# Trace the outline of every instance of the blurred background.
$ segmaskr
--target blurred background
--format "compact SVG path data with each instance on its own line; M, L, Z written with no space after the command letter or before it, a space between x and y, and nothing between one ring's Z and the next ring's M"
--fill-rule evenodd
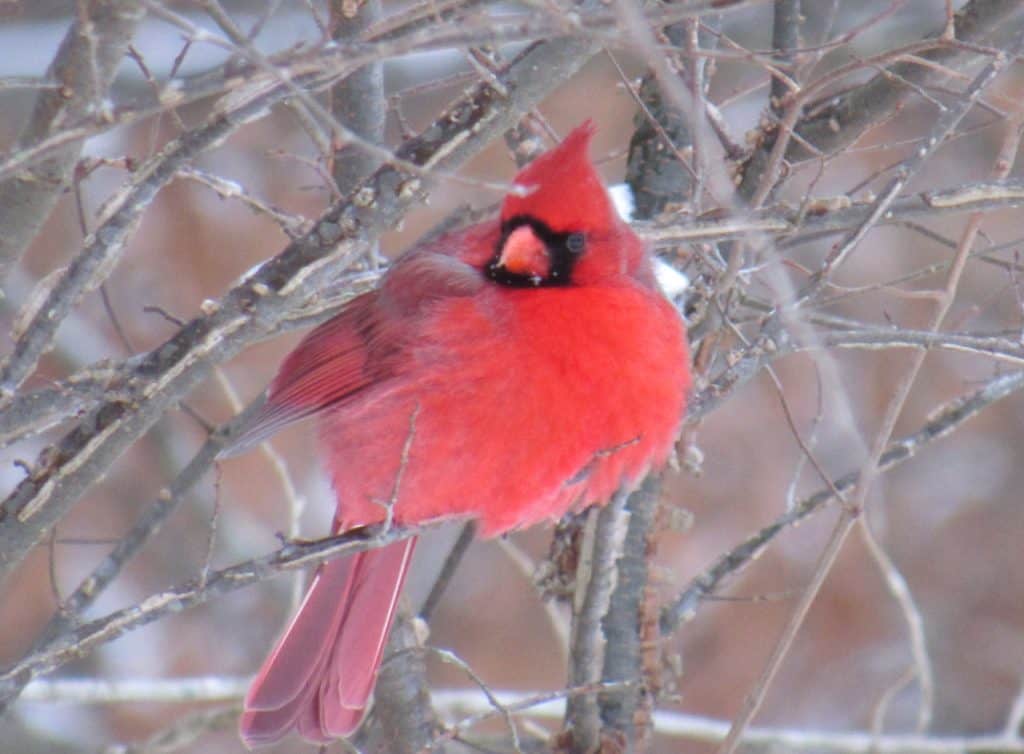
M1024 505L1024 397L1014 393L872 483L863 520L848 537L753 723L757 729L967 736L1000 732L1021 714L1024 676ZM924 211L902 223L873 226L805 316L819 344L772 360L686 427L686 465L664 477L660 497L676 515L658 538L651 584L668 601L719 558L809 494L826 488L818 469L835 479L860 467L916 351L901 346L824 347L837 318L892 332L925 330L971 215ZM53 346L18 393L71 384L75 375L156 348L249 270L282 250L290 239L278 221L204 182L180 175L155 195L101 289L87 293L60 326ZM208 433L262 391L302 331L290 331L256 344L228 362L132 445L0 586L0 666L16 662L31 650L54 611L197 452ZM160 6L221 39L225 34L201 3L149 3L109 93L114 122L83 142L81 169L4 283L0 355L9 352L48 277L74 259L133 168L209 117L215 96L117 121L167 82L242 67L237 56L153 11ZM85 615L97 618L199 575L276 549L280 532L312 539L325 535L334 501L317 464L314 433L301 424L272 439L276 461L260 449L215 465ZM838 519L834 503L784 531L661 642L663 670L658 712L732 721L765 665ZM543 602L531 572L547 556L552 530L542 528L472 545L430 623L428 644L456 652L491 689L536 693L565 687L567 655L555 623L567 620L564 607ZM296 581L285 574L132 630L42 678L159 681L214 677L236 691L255 670L294 607ZM945 404L1019 368L1024 316L1019 263L1021 211L1007 204L987 208L942 332L999 338L999 349L932 348L895 424L894 439L918 432ZM913 90L852 143L821 156L790 157L765 205L766 216L790 216L808 197L869 204L930 134L942 106L954 104L990 58L985 49L1008 45L1022 18L1009 12L993 33L972 41L982 52L929 65L941 78L913 86L892 73L892 85ZM0 719L0 748L10 752L136 751L241 752L228 699L89 703L50 698L38 683ZM702 353L697 392L729 368L769 309L799 290L842 235L755 238L737 279L745 300L729 311L737 326L711 343L708 310L728 258L727 241L661 245L659 251L693 282L684 308ZM924 62L913 45L948 22L946 2L804 3L797 58L781 63L803 86L848 65L849 72L821 85L818 103L863 86L893 62ZM729 164L705 166L712 188L771 137L769 95L774 3L759 2L701 17L700 56L680 54L684 74L700 59L707 97L738 154ZM317 218L334 199L321 151L292 108L278 106L191 163L299 223ZM560 136L587 117L598 124L593 153L609 183L622 182L638 123L646 121L633 93L655 55L686 52L666 37L652 53L612 30L600 35L613 54L598 54L545 98L531 117ZM75 14L88 3L0 2L0 154L15 154L41 82ZM1022 70L1014 59L902 191L904 197L991 180L998 154L1021 123ZM455 47L384 59L388 147L427 127L482 75L473 56ZM319 2L223 3L240 29L261 25L251 43L267 57L320 48L327 11ZM440 178L425 202L379 239L382 254L391 258L465 204L484 209L501 198L479 182ZM40 453L75 425L70 414L44 431L8 436L0 460L3 495L16 488ZM501 186L516 172L512 153L500 138L463 165L460 176ZM429 589L457 529L432 535L420 550L409 590L413 607ZM712 189L698 198L682 191L660 222L679 226L735 209ZM432 690L478 690L462 669L427 657ZM660 731L654 737L655 751L711 752L716 744L693 735ZM524 12L534 4L467 5L469 19ZM557 731L558 718L524 717L524 725ZM518 42L489 48L505 62L525 46ZM309 751L311 746L290 738L272 751ZM385 17L409 11L402 3L384 3ZM1020 162L1011 149L1008 175L1020 179ZM978 14L1014 3L973 3ZM1021 750L1013 729L1005 750ZM449 706L445 720L464 716Z

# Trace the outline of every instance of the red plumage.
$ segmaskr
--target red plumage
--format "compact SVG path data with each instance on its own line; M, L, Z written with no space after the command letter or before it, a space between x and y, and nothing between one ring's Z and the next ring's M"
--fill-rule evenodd
M396 526L469 515L478 518L484 537L559 518L569 510L607 501L618 488L638 482L649 468L667 461L683 415L689 378L685 331L678 314L657 288L650 257L628 226L619 219L587 155L592 129L587 123L518 174L515 183L526 191L506 197L498 218L411 249L392 266L377 289L350 302L339 315L313 331L286 359L271 387L265 409L239 442L245 446L295 419L318 413L324 462L338 497L335 531L382 522L390 501ZM299 612L257 676L246 699L240 732L249 745L269 744L294 728L311 741L324 741L353 732L366 707L413 546L412 540L322 565Z

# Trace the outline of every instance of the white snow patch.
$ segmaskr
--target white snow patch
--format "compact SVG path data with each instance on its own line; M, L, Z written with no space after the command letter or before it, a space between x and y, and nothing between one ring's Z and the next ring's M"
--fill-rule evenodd
M635 208L635 202L633 193L628 184L620 183L607 187L615 208L622 219L627 222L632 222Z
M691 284L687 276L675 268L660 259L655 258L654 263L656 277L665 295L671 300L673 300L684 294Z

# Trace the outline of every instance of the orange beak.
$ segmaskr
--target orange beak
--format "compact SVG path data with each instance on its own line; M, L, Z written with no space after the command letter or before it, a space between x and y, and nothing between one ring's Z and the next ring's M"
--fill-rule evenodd
M498 265L513 274L546 278L550 271L550 260L546 246L529 225L524 225L517 228L506 238L498 261Z

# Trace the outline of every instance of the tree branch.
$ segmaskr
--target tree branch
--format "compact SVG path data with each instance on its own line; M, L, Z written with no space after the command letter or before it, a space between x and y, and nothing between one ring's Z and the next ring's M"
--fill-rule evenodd
M680 595L662 609L660 627L662 635L668 635L693 616L702 600L718 592L724 585L727 578L751 563L764 548L781 533L836 500L833 488L842 493L855 487L860 474L852 472L838 478L832 485L805 498L771 523L730 549L690 582ZM878 465L879 472L889 471L914 457L933 442L947 436L988 407L1024 388L1024 370L994 378L980 389L942 405L918 431L890 444L881 455Z
M50 66L46 78L56 86L38 91L32 113L11 151L20 154L82 119L110 117L106 102L110 86L145 12L135 0L85 0L76 4L78 11ZM70 180L79 157L82 138L67 142L42 161L4 178L0 183L0 282L5 279L10 266L18 260L38 232Z

